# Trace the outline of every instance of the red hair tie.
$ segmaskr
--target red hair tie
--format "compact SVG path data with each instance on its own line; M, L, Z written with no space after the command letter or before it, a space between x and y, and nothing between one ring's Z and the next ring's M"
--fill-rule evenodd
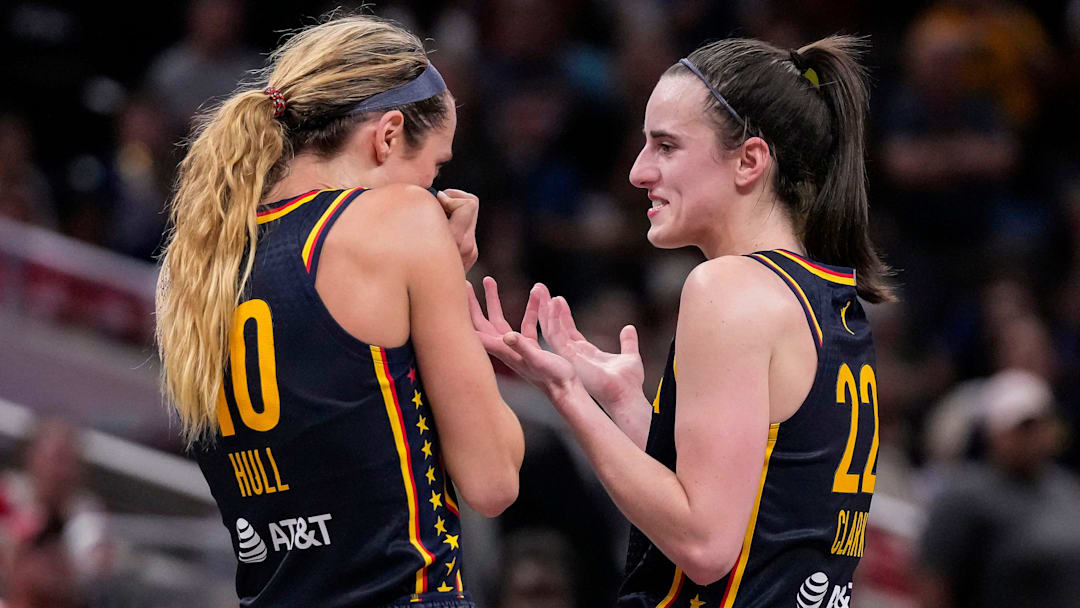
M286 103L282 93L278 88L268 87L263 92L271 98L274 108L274 118L280 118L283 114L286 108Z

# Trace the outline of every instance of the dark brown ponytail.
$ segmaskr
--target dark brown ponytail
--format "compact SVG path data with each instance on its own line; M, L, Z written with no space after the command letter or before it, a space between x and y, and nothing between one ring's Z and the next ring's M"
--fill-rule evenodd
M740 123L710 95L706 96L707 110L715 123L724 146L733 150L750 136L759 136L767 141L778 165L773 184L779 199L788 206L800 230L800 235L810 258L829 264L853 267L856 271L858 295L873 303L896 299L889 278L892 272L876 252L869 235L869 209L865 164L865 126L868 107L867 74L858 61L866 45L865 39L848 36L831 36L794 51L783 50L754 39L728 39L711 43L692 52L689 58L745 121ZM690 72L678 63L668 70L668 74Z

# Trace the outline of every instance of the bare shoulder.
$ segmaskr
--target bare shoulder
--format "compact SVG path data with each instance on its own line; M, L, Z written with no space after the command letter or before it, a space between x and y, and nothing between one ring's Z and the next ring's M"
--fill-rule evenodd
M445 214L437 200L426 190L418 186L406 184L392 184L369 190L343 212L334 231L341 241L349 241L351 249L378 250L386 252L412 252L450 238Z
M716 258L703 262L694 268L688 276L683 289L683 300L691 299L699 301L723 303L724 307L734 312L741 309L760 310L762 306L769 306L785 294L777 288L775 274L756 261L745 256L730 255Z
M342 215L339 221L349 224L361 223L367 226L377 225L382 228L391 228L401 224L427 225L433 223L433 219L445 218L438 201L426 190L418 186L406 184L391 184L366 191L357 202L362 204L353 204Z
M791 324L800 324L802 317L801 308L784 282L773 272L755 260L745 256L730 255L718 257L701 263L691 271L684 285L680 311L685 311L690 319L696 317L724 322L737 330L772 333L778 330L787 330Z

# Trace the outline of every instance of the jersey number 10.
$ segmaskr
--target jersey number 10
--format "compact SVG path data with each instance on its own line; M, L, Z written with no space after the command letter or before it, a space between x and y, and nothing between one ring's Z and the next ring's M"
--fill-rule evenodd
M845 362L839 369L836 390L836 398L839 405L850 405L851 411L850 431L843 456L834 476L833 493L858 493L860 489L860 474L850 472L858 432L860 404L872 404L874 429L872 443L861 478L861 491L872 494L875 488L876 476L873 471L879 447L878 398L875 372L870 365L863 365L859 373L858 384L851 368Z
M280 417L280 401L276 373L276 363L271 312L266 301L259 299L244 301L237 307L229 337L229 360L234 398L242 423L251 429L264 432L272 429L278 424ZM247 347L243 331L249 321L254 321L256 328L256 353L263 406L261 413L254 409L249 389L247 373ZM218 396L217 413L220 430L223 436L235 435L234 424L226 401L223 382Z

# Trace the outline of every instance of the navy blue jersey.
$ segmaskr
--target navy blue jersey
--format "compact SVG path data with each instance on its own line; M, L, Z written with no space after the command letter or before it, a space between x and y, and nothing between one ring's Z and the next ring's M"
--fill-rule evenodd
M760 608L782 606L805 608L841 608L847 606L852 590L852 576L864 548L865 526L874 488L878 442L877 392L871 332L856 293L854 270L815 263L787 251L775 250L750 255L785 280L803 307L818 356L816 376L808 396L791 419L770 426L759 489L738 559L728 575L707 587L694 584L638 529L632 528L627 560L627 576L620 594L620 607ZM674 344L656 397L646 451L674 472L677 460L675 436L677 369Z
M229 361L218 405L219 435L196 446L197 458L232 538L238 560L236 586L241 606L368 607L396 603L451 602L439 605L471 605L462 589L459 515L453 488L442 462L439 440L411 344L390 348L366 344L347 333L332 317L315 290L315 276L324 239L341 212L363 193L362 189L313 192L262 208L258 215L260 232L252 275L239 304L230 336Z

